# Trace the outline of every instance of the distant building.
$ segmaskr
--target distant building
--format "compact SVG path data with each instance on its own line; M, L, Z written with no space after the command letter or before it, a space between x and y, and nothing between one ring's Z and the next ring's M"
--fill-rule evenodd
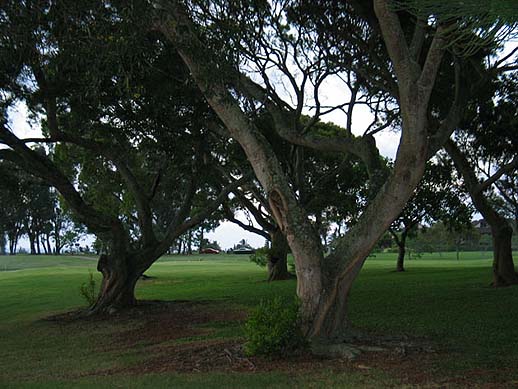
M255 249L253 248L243 239L238 244L234 245L233 249L231 251L232 253L237 254L251 254L255 253Z

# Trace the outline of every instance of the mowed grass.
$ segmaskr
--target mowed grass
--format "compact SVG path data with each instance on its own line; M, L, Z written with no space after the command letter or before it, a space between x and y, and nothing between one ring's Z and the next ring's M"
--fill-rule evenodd
M51 315L75 309L86 304L78 291L81 283L86 282L91 271L99 282L94 259L81 257L23 256L9 257L0 257L0 387L215 387L381 387L398 385L400 377L375 369L364 371L342 371L330 370L289 372L283 370L257 373L218 372L183 374L167 372L160 374L135 374L135 367L150 357L148 344L114 347L114 335L136 325L132 322L96 321L71 324L42 320ZM350 312L351 324L364 331L384 335L404 335L433 342L442 354L435 367L442 376L468 376L478 370L498 372L505 375L504 381L518 383L518 287L491 289L491 253L461 253L461 261L456 261L455 253L429 254L407 262L407 273L394 273L395 254L377 254L369 258L351 293ZM156 278L137 284L138 299L211 301L211 309L251 309L262 299L281 294L289 298L295 293L296 281L265 283L265 270L249 262L247 256L221 255L195 255L186 257L164 257L146 273ZM232 338L243 336L240 323L214 323L215 336ZM133 367L132 374L114 373L127 366ZM478 378L482 382L492 379L483 375Z

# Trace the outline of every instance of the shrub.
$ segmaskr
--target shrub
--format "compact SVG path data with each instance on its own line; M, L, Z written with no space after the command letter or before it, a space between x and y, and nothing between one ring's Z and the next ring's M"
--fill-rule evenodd
M245 350L248 355L286 355L304 347L305 341L299 326L299 304L297 300L291 303L287 303L278 296L271 300L262 300L251 314L245 325L245 334L248 341L245 346Z
M250 254L250 261L255 263L259 266L264 267L267 265L268 261L269 248L263 247L263 248L257 249L254 254Z
M88 280L80 286L80 293L82 297L86 300L89 306L93 306L96 301L97 296L96 289L96 283L92 272L90 270Z

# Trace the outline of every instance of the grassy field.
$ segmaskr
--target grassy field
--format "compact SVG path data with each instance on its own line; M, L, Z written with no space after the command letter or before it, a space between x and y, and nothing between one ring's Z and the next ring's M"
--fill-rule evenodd
M354 327L372 335L391 335L427 345L431 351L365 353L356 361L297 359L271 362L260 358L252 359L253 369L206 365L220 354L206 358L205 365L189 364L208 351L232 354L227 349L242 343L242 315L264 298L280 295L288 297L294 293L295 281L265 283L265 270L249 262L247 256L221 255L195 255L187 257L166 257L157 262L147 274L154 278L137 284L137 298L145 300L177 301L170 311L163 311L148 322L145 314L117 315L111 318L84 321L44 320L50 316L76 309L85 304L78 287L88 279L89 272L95 272L95 258L36 256L0 257L0 387L205 387L384 387L408 385L451 387L475 386L518 387L518 288L493 289L489 285L491 278L491 253L462 253L460 261L455 260L455 252L424 256L407 262L407 273L394 273L395 254L377 254L369 258L351 294L350 317Z

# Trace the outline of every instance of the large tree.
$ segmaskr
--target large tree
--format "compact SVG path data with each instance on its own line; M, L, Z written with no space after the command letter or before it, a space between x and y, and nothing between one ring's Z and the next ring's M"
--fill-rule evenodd
M232 137L239 142L267 196L273 216L285 235L293 253L297 270L297 293L301 300L302 327L305 334L315 344L342 340L346 332L347 318L346 310L349 292L371 249L401 211L423 174L426 161L452 132L457 121L462 101L460 92L452 102L448 114L435 121L430 121L430 99L446 48L446 34L448 26L429 18L409 29L409 18L397 13L383 0L377 0L364 9L348 2L335 7L332 12L322 12L318 17L330 15L332 25L345 27L341 31L344 44L339 49L352 46L351 56L329 56L323 40L309 21L313 17L289 2L275 2L258 4L215 2L205 9L204 3L197 3L190 8L176 1L158 3L163 17L156 24L168 41L173 42L201 91ZM324 258L320 238L311 223L270 144L259 128L248 118L247 109L250 105L265 107L273 118L275 131L289 142L322 150L351 153L363 161L371 175L373 195L357 222L339 242L331 253ZM377 84L380 94L387 92L398 106L402 132L394 167L387 177L380 173L379 155L372 133L384 127L374 125L361 137L353 136L350 126L342 133L331 136L312 131L311 126L326 109L319 101L319 89L327 76L360 67L360 63L376 63L379 71L372 76L384 75ZM282 99L269 75L273 67L283 74L292 88L294 105ZM364 78L358 69L349 83L352 89L351 100L340 107L353 107ZM305 125L300 118L309 94L316 104L314 120ZM227 45L212 37L222 31L222 27L229 26L231 31L246 31L233 41L226 36L226 41L239 45ZM457 70L456 91L462 89L462 76ZM289 24L292 9L298 19L295 24ZM372 50L364 51L355 41L359 41ZM452 72L453 59L445 70ZM260 79L250 78L251 69ZM362 53L371 59L362 62ZM218 78L213 77L214 69L218 69Z
M237 184L221 177L211 168L222 162L209 151L215 139L206 133L205 124L209 114L205 103L189 90L186 70L173 52L138 26L146 26L145 13L139 14L138 2L129 11L123 3L109 2L85 3L36 1L23 3L9 2L2 7L1 51L12 60L2 62L2 116L0 124L0 142L8 147L0 150L0 158L9 160L57 189L76 218L103 241L107 251L100 256L98 267L103 276L100 294L91 312L107 312L135 304L134 288L139 277L169 248L176 238L201 222L215 210ZM25 101L35 118L41 118L43 138L20 138L8 127L8 108L18 101ZM154 200L163 197L169 202L170 211L166 230L156 228ZM50 157L37 152L28 146L33 143L55 145ZM202 208L195 209L196 197L202 194L206 199Z
M507 177L515 177L518 171L518 135L516 117L517 113L516 102L516 82L518 78L515 74L501 77L498 82L487 83L485 88L480 90L478 98L471 107L462 126L456 134L456 138L451 140L444 146L463 178L466 189L470 195L474 206L487 222L491 229L493 245L493 283L494 287L518 284L518 273L515 268L512 249L512 240L513 230L506 217L492 200L492 193L501 188L500 194L506 196L511 199L503 189L502 182Z

